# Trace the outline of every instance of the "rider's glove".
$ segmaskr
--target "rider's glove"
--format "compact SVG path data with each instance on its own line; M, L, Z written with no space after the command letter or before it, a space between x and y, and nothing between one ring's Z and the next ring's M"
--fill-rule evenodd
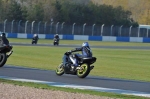
M68 51L64 54L68 55L71 54L71 51Z

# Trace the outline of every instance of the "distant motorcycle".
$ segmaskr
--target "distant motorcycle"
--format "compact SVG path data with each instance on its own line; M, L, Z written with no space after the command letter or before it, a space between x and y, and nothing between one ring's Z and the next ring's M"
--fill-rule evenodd
M33 39L32 37L32 42L30 43L34 44L37 44L39 38L37 34L34 34Z
M53 44L54 46L57 45L58 47L59 43L59 39L58 38L54 38Z
M68 73L67 74L77 75L79 78L85 78L90 72L90 71L95 67L90 65L93 64L95 61L96 63L96 57L88 57L86 58L80 57L77 58L78 62L78 65L74 71L71 71ZM64 74L65 73L64 68L63 61L56 69L55 71L58 76L60 76ZM68 58L72 55L76 55L73 53L69 53L65 52L68 54L66 54ZM67 61L71 64L74 64L70 61Z
M5 46L0 47L0 67L3 67L6 62L8 58L13 52L12 50L13 46L9 45L5 45Z
M38 39L34 38L32 40L32 44L37 44Z

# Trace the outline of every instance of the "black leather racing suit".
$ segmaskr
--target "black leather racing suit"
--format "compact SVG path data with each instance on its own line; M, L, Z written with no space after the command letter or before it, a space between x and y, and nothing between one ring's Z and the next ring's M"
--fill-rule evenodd
M81 54L75 54L78 56L76 57L74 56L70 56L70 57L66 55L64 55L63 59L63 63L66 68L70 69L70 66L72 65L68 64L70 60L71 61L73 62L73 66L78 66L77 61L77 57L86 57L92 57L92 52L89 46L84 46L80 48L76 48L70 51L71 52L75 52L80 51L83 53Z
M7 38L5 37L7 36L0 36L0 46L3 46L5 43L5 45L9 45L9 42Z

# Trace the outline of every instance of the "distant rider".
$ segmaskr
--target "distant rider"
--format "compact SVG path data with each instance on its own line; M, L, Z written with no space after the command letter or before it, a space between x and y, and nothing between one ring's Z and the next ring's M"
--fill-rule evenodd
M55 40L56 38L59 42L59 38L60 39L58 34L55 34L54 37Z
M34 34L32 40L32 45L34 43L37 44L38 40L39 39L38 34ZM33 42L33 41L34 41L35 42Z
M9 41L6 37L6 35L3 31L0 35L0 44L1 46L8 45L9 45Z
M63 63L65 67L66 71L70 70L70 68L72 68L71 71L74 71L78 65L77 58L80 57L84 58L85 57L92 57L92 52L89 46L89 43L88 42L84 42L82 45L82 47L73 49L70 51L66 52L63 58ZM71 53L74 52L78 52L76 51L81 51L82 53L83 54L78 54L72 55L70 58L66 55ZM69 61L72 61L73 63L74 64L69 64L68 60Z

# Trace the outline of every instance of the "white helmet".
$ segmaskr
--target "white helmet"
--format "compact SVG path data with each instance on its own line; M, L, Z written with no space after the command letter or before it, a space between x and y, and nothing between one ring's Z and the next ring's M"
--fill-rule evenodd
M82 47L89 47L89 46L88 42L84 42L82 45Z

